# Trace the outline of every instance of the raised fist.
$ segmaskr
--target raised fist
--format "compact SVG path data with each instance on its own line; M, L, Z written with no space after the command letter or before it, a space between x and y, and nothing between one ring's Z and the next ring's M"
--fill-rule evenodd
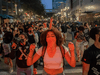
M36 45L35 44L31 44L30 47L30 51L34 51Z
M70 51L74 51L75 48L73 43L71 42L69 42L68 45L68 47Z

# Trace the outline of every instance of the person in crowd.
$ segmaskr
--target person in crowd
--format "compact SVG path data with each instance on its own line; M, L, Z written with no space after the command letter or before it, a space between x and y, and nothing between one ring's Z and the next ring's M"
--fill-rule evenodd
M19 27L15 27L14 31L13 32L13 36L16 40L19 36L20 32L18 28Z
M12 48L11 53L9 55L10 58L12 59L16 58L17 71L17 75L21 75L24 74L29 75L33 75L33 66L27 66L27 62L26 64L27 60L27 57L30 51L29 48L30 50L29 46L30 48L30 44L28 42L28 38L26 34L24 33L20 34L19 37L20 41L17 43L19 44L17 44L13 42L12 47L11 45ZM38 65L34 64L34 67ZM35 67L34 70L36 69ZM35 52L35 51L34 50L34 52Z
M70 26L72 34L72 41L74 41L74 33L77 31L78 27L74 24L76 23L72 23L72 25Z
M62 32L64 34L65 38L64 42L66 43L67 34L67 30L69 26L65 24L67 23L63 22L61 26Z
M89 39L90 37L89 36L90 28L88 24L89 23L84 23L84 35L86 39L86 40L89 44ZM87 47L85 48L88 48L88 44Z
M2 45L3 41L3 35L0 27L0 57L4 56L3 55L3 49Z
M32 26L33 25L29 25L28 30L27 37L28 35L28 42L31 44L35 44L35 36ZM38 73L36 72L37 68L36 70L37 66L35 66L35 69L33 69L34 74ZM38 62L34 63L37 64L37 63ZM36 49L35 48L35 50L36 50ZM34 67L34 66L33 65L33 67Z
M20 34L24 32L24 27L20 25L18 28L20 32Z
M38 49L38 45L39 39L38 32L39 34L38 27L39 26L35 26L34 29L35 38L34 36L36 47L36 52Z
M62 24L58 21L56 22L56 26L59 28L61 25Z
M28 42L31 44L34 43L35 45L35 38L34 40L35 35L32 27L31 24L28 28L28 33L27 34L28 38Z
M12 23L10 27L12 29L12 33L14 31L14 27Z
M94 41L94 42L89 48L85 50L83 55L82 62L83 68L82 75L99 75L100 73L100 27L94 27L96 28L92 28L90 31L90 36Z
M4 30L3 29L5 28L1 27L0 26L1 32L4 36Z
M64 71L63 64L63 58L64 56L70 66L75 67L76 63L74 51L74 44L70 42L68 45L70 52L69 54L68 48L66 49L63 50L65 51L60 51L60 46L62 46L63 40L60 32L56 29L49 29L45 31L41 34L40 40L42 45L41 49L40 47L39 49L33 57L33 55L35 47L35 45L30 46L30 52L28 56L27 63L28 66L30 66L36 62L42 55L43 58L44 66L42 75L49 75L47 74L54 75L63 75L63 69ZM45 51L44 49L45 47ZM63 56L62 55L63 53Z
M7 28L7 32L12 32L12 30L8 25Z
M43 30L43 28L40 28L38 34L39 40L37 44L38 45L38 49L42 46L40 42L40 35L42 34ZM43 65L43 60L41 56L39 65Z
M84 50L84 46L88 45L88 43L85 38L83 31L84 31L84 27L82 26L81 25L78 29L78 30L75 35L76 43L76 49L78 60L76 61L80 62L81 57L83 56Z
M47 26L47 22L45 21L43 24L44 30L46 30Z
M10 43L12 38L13 38L13 34L10 32L6 32L3 37L3 43L2 44L4 56L4 63L8 65L9 65L9 73L12 73L13 71L13 64L12 60L9 56L9 55L11 52L11 47Z

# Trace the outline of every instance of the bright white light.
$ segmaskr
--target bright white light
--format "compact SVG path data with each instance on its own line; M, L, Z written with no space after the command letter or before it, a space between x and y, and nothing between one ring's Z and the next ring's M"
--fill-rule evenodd
M23 11L23 9L20 10Z
M29 16L29 14L26 15Z
M65 3L63 2L57 2L60 3Z
M96 7L92 6L88 6L84 8L88 9L94 9Z
M79 20L79 17L77 17L77 20Z
M65 6L65 11L67 9Z
M19 11L21 11L20 8Z
M66 16L66 12L64 12L64 16Z
M19 12L23 12L23 9L19 9Z

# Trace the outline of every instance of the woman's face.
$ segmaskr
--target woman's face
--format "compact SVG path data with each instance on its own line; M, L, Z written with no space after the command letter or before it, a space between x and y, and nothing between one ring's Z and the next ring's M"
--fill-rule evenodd
M46 36L46 40L47 44L51 44L52 45L56 44L56 38L55 34L51 31L49 31Z

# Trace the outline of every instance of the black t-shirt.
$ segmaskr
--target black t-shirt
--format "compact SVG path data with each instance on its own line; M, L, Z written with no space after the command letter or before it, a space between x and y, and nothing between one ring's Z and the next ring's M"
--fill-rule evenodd
M42 32L40 32L38 31L39 40L38 44L39 48L42 46L40 42L40 36Z
M31 44L36 42L35 41L33 34L31 35L27 34L28 38L28 42Z
M30 51L29 49L30 45L27 41L25 45L21 45L20 42L17 44L17 48L16 49L12 49L10 54L9 55L10 58L13 59L16 57L16 63L19 68L27 68L31 66L27 66L27 58ZM34 68L37 68L37 62L34 63ZM34 50L34 54L33 55L37 52Z
M65 25L67 24L62 24L61 27L63 33L66 33L67 32L67 28L69 28Z
M90 64L90 66L89 70L88 75L100 75L100 49L96 48L94 44L93 45L88 48L88 49L84 51L84 55L83 56L82 61L88 64Z
M69 27L73 28L70 30L72 31L76 31L77 26L75 25L73 25Z

